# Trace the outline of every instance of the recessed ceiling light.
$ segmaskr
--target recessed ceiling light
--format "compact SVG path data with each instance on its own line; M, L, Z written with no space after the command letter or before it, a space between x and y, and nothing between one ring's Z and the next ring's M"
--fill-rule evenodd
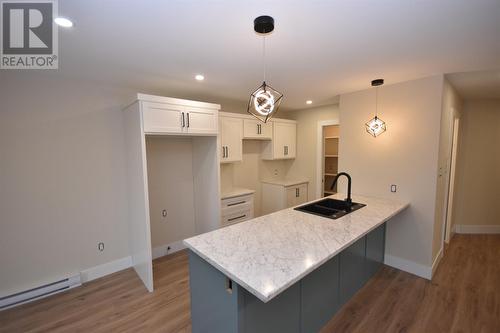
M58 25L62 27L68 28L73 26L73 22L70 20L66 18L62 17L58 17L54 19L54 22Z
M204 80L204 76L200 74L197 74L195 77L195 79L199 81L203 81Z
M307 100L306 103L307 104L309 105L313 103L312 100Z

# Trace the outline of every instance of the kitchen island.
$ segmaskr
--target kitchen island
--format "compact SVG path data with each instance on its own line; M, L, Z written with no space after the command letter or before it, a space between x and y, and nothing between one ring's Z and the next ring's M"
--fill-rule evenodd
M184 244L189 248L189 256L192 328L194 332L316 332L328 321L341 306L375 274L383 262L385 246L385 222L407 207L408 203L362 196L353 196L354 200L367 206L337 219L331 219L298 211L290 208L184 240ZM343 195L336 194L332 198L343 199Z

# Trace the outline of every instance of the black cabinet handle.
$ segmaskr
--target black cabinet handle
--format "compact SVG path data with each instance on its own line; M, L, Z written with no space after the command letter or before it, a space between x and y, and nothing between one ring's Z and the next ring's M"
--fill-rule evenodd
M233 206L241 204L243 204L247 201L238 201L240 202L232 203L231 203L226 206L230 207L228 206Z
M190 117L188 112L187 114L187 126L189 129L190 125Z
M182 112L182 127L185 127L185 123L184 112Z
M229 157L229 149L227 145L226 148L226 157Z
M225 148L226 147L222 146L222 156L223 154L222 158L225 158Z
M246 217L246 214L232 218L228 219L228 221L232 221L242 218Z

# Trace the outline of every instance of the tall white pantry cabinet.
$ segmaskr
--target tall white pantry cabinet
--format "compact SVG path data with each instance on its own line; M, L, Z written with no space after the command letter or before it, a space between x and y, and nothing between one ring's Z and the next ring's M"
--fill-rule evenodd
M184 214L183 211L175 212L176 219L171 223L178 223L183 226L190 226L184 238L216 229L220 226L220 166L218 156L218 116L220 105L208 103L142 94L138 94L136 100L124 110L124 121L127 153L126 158L129 199L128 223L129 227L129 244L133 267L149 291L153 291L151 224L154 219L169 214L165 209L162 214L161 207L153 206L158 202L166 202L165 198L152 198L151 195L158 195L159 191L151 191L148 185L153 181L163 181L160 193L175 192L181 186L192 190L184 194L183 202L192 203L192 207L172 207L168 209L190 209L195 214ZM188 156L191 164L188 169L193 172L186 178L186 170L181 170L183 177L176 178L176 164L168 161L175 161L176 156L163 156L153 159L147 155L158 152L147 150L147 140L181 140L183 149L188 147L189 151L182 156ZM156 167L155 170L165 170L166 176L153 179L148 173L149 158L158 163L166 163ZM174 143L167 141L170 146Z

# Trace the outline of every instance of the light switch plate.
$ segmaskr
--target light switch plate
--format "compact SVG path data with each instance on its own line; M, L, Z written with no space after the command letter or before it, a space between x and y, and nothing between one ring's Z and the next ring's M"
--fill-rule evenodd
M397 191L397 185L393 184L391 186L391 191L392 193L396 193Z

